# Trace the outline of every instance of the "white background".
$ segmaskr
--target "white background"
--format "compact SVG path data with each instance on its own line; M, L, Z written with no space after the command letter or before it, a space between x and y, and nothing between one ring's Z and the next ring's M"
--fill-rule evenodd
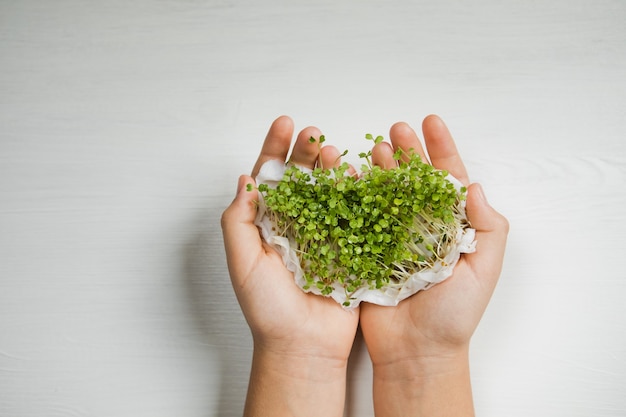
M314 124L355 163L358 152L365 150L364 133L386 134L392 123L403 119L419 129L423 116L439 113L452 129L473 181L482 182L490 202L510 219L511 231L502 278L472 343L471 366L477 414L484 417L517 416L626 416L626 274L625 270L626 196L626 2L619 0L481 1L298 1L156 0L152 1L0 0L0 415L4 417L47 416L237 416L242 414L252 343L229 282L218 219L233 197L238 175L250 171L270 122L282 113L293 116L297 130ZM346 416L371 416L371 369L366 350L358 339L350 366Z

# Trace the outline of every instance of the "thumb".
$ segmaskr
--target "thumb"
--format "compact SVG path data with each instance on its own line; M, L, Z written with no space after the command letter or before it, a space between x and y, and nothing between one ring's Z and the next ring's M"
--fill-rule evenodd
M258 253L262 250L262 242L257 228L254 224L257 209L256 204L259 195L255 189L248 190L249 185L256 187L253 178L243 174L239 179L235 198L228 208L222 213L221 223L227 260L231 278L234 281L244 278L257 258Z
M222 227L224 227L224 222L228 223L232 221L231 216L239 220L246 222L253 222L256 215L256 207L255 202L258 198L258 194L255 190L256 184L252 177L246 175L241 175L238 180L237 191L234 199L230 206L226 210L222 218Z
M476 231L476 235L477 249L475 253L467 254L466 258L472 268L480 279L486 279L493 280L494 285L499 276L502 266L507 237L509 229L509 224L507 219L493 208L488 203L483 190L480 184L475 183L468 186L468 191L466 209L467 215L471 225Z

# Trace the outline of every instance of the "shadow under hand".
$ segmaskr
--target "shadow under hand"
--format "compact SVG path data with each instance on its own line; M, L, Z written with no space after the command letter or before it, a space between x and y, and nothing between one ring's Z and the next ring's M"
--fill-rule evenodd
M242 416L247 388L252 350L252 341L247 324L241 312L230 281L227 267L220 224L221 215L225 207L224 201L229 198L218 198L213 201L208 210L195 223L194 232L184 248L184 266L185 282L189 297L191 311L199 330L206 339L208 346L218 352L220 366L219 371L220 389L216 413L219 417Z

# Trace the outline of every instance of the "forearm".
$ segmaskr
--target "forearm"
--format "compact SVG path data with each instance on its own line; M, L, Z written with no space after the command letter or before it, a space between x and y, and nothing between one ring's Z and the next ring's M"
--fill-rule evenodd
M278 417L296 416L300 417L315 416L341 417L343 415L346 385L346 363L342 361L305 355L299 356L289 356L266 351L261 349L255 349L252 366L245 408L244 417L261 417L265 416Z
M415 417L467 417L474 416L474 412L470 378L468 352L465 348L462 352L423 360L406 360L380 365L374 365L374 404L376 417L408 416Z

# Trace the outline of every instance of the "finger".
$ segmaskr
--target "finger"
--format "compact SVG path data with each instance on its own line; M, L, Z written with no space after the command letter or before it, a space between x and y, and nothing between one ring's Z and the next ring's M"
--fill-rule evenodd
M320 150L319 143L319 137L321 136L321 132L315 127L307 127L298 134L289 162L302 167L313 169L317 162ZM311 138L315 138L315 142L311 142Z
M387 142L380 142L373 147L372 152L372 164L378 166L384 169L392 169L397 167L397 162L394 158L394 151L391 145Z
M255 185L254 180L250 177L243 175L239 178L236 197L222 215L221 224L230 275L234 281L244 278L262 249L262 241L258 230L254 223L256 212L256 201L258 197L258 192L254 190L250 191L246 189L247 184Z
M446 170L463 184L467 186L469 183L469 178L465 167L459 154L453 139L448 129L445 124L438 116L430 115L424 119L422 126L425 141L428 153L431 159L432 164L436 169Z
M320 152L322 167L327 169L330 168L338 168L341 164L341 155L337 148L331 145L323 146ZM350 163L346 171L347 175L352 176L357 176L357 171Z
M419 155L423 162L428 163L428 159L417 135L413 129L405 122L398 122L393 125L390 130L390 138L395 150L402 149L403 151L401 159L406 162L409 160L411 153L415 153Z
M320 152L321 168L327 169L339 167L341 163L341 155L339 151L336 147L330 145L322 147Z
M294 128L293 121L287 116L281 116L273 122L268 132L264 142L258 159L252 171L252 177L256 177L262 165L267 161L271 159L277 159L282 161L286 160L290 146Z
M506 218L489 205L487 201L482 188L479 184L475 183L468 187L468 191L466 207L468 218L472 226L476 231L476 239L477 245L476 252L464 255L466 260L480 279L489 280L494 285L500 275L509 228L509 224Z

